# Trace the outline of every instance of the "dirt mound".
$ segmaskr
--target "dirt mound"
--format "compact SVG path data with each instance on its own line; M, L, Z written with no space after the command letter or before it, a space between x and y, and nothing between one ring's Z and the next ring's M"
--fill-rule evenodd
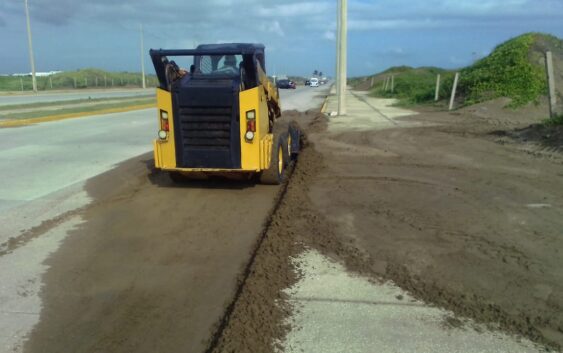
M263 228L263 222L271 211L278 188L253 183L218 180L206 182L190 182L180 186L172 183L168 175L153 169L152 153L125 162L113 170L89 180L86 188L93 201L83 212L84 222L70 233L58 250L47 260L41 295L43 305L40 318L25 345L25 352L203 352L236 291L238 277L245 267Z
M329 256L344 262L349 270L370 276L375 280L390 279L420 299L449 309L462 316L554 346L561 344L563 331L563 289L559 266L561 262L559 230L563 225L556 215L559 209L556 201L560 196L560 183L555 182L554 175L563 173L560 167L493 143L480 133L492 127L471 129L472 125L484 123L476 116L470 124L449 128L443 125L468 118L442 113L442 119L432 114L429 120L442 121L439 126L346 133L328 137L324 131L326 122L322 116L309 115L308 136L313 142L302 154L279 207L274 215L230 319L213 352L274 351L288 329L285 319L293 308L285 302L281 290L293 284L299 276L288 259L306 248L314 248ZM540 179L532 172L540 168L545 174ZM422 114L417 119L426 121L428 117ZM470 134L459 134L465 128Z
M312 206L307 194L308 186L324 166L323 158L308 141L304 133L303 150L277 208L267 226L263 240L249 269L249 273L231 312L225 320L224 327L216 342L209 348L207 352L272 352L276 350L276 346L286 334L289 327L285 319L290 316L292 308L282 290L291 286L297 281L299 275L291 263L290 259L302 252L304 248L312 246L324 249L328 252L349 260L348 264L356 264L353 268L360 269L357 263L358 256L352 249L346 250L331 230L331 226ZM326 123L326 118L318 112L310 111L299 116L301 124L307 133L324 130Z
M560 268L563 261L561 231L563 227L561 198L563 167L547 159L523 152L514 146L496 144L488 139L492 126L483 119L468 114L424 113L407 119L423 122L423 127L402 127L380 131L348 132L325 136L316 142L327 165L310 188L315 208L335 223L334 228L342 242L348 241L368 257L371 266L363 267L379 278L390 279L423 300L450 309L456 313L530 338L535 341L559 346L563 344L563 279Z
M549 117L549 110L546 98L542 98L536 103L529 103L522 107L516 109L508 107L512 101L510 98L500 98L476 104L462 108L455 113L465 115L469 119L481 118L486 123L499 126L522 126L542 122Z
M492 135L500 137L508 137L517 142L522 143L534 143L552 151L556 151L563 152L563 126L553 126L542 124L534 124L525 128L510 130L500 130L492 132Z

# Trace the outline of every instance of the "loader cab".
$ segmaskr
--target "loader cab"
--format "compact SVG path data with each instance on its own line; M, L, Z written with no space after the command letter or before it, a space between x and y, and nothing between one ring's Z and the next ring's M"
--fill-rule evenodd
M260 77L265 74L264 46L257 44L208 44L185 50L151 50L150 54L159 80L159 87L157 91L157 102L159 110L166 118L161 120L158 145L154 148L159 150L160 155L155 157L164 169L205 169L240 170L245 168L244 150L255 141L245 140L246 122L241 116L241 93L256 88L260 83Z

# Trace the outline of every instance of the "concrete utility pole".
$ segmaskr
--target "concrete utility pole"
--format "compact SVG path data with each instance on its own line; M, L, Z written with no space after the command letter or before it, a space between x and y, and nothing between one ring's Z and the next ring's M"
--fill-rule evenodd
M441 76L439 73L437 76L436 84L435 97L435 101L437 101L439 100L439 96L440 82Z
M337 20L336 37L336 76L335 74L336 80L336 90L337 98L340 91L340 67L341 69L340 62L340 35L341 17L340 19L341 7L340 0L336 0L337 4L337 9L336 16Z
M347 69L347 0L339 0L339 4L340 16L338 33L339 39L339 46L338 51L339 61L338 59L339 67L339 74L338 79L340 82L338 94L338 109L337 113L339 116L346 115L346 100L347 76L346 67Z
M449 109L450 111L453 110L456 93L458 83L459 79L459 73L456 73L455 76L453 85L452 92L450 100Z
M140 36L141 56L141 60L142 80L142 88L145 89L146 87L145 71L145 67L144 62L145 64L144 55L144 43L143 28L141 23L140 28Z
M550 118L554 118L556 115L556 101L555 82L553 65L552 52L548 50L545 55L546 63L546 68L548 84L548 92L549 102L550 114Z
M28 2L28 0L24 0L25 9L27 25L28 41L29 52L31 69L32 73L32 80L33 92L37 94L37 88L36 73L34 56L33 52L32 37L30 21Z

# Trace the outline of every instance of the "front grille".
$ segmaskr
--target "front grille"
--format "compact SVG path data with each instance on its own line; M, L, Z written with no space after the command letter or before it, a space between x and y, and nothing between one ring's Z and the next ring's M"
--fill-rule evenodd
M231 141L231 131L232 107L212 107L208 108L204 107L180 107L178 111L178 117L181 140L184 149L193 150L204 150L227 151L230 149Z

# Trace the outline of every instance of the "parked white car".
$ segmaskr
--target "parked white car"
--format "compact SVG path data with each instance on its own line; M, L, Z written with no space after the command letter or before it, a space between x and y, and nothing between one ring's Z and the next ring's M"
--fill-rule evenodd
M318 78L311 78L309 82L310 87L319 87L319 82Z

